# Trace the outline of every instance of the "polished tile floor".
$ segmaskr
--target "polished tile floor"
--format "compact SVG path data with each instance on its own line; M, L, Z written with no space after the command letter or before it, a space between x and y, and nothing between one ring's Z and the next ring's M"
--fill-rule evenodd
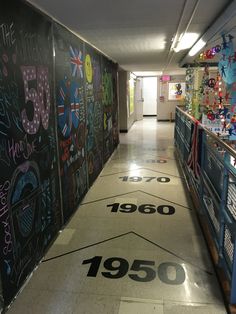
M179 173L175 159L173 141L174 123L162 122L157 123L155 119L148 118L134 124L128 134L121 134L119 146L88 193L79 209L53 245L45 258L8 312L12 314L119 314L225 314L226 312L218 284L200 228L181 173Z

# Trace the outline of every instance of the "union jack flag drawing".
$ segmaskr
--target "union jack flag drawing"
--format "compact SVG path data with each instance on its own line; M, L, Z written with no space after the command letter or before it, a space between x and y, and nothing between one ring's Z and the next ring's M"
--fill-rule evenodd
M82 66L83 68L82 56L82 52L77 50L76 48L73 49L70 45L70 52L71 62L71 66L72 76L74 77L81 76L79 77L83 78L83 73Z
M60 85L58 97L58 123L62 133L64 137L68 137L70 135L72 128L73 125L76 130L78 128L80 120L80 102L79 87L78 83L73 81L71 82L66 79L68 78L66 78L60 82Z

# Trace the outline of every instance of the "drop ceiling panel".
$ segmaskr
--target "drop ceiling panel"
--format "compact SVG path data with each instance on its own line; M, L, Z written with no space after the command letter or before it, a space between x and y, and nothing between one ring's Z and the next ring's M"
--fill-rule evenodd
M178 63L182 58L186 52L182 51L172 56L172 52L169 50L177 30L179 30L179 34L185 30L195 5L198 0L121 0L117 1L107 0L87 0L83 1L73 0L31 0L31 2L37 5L52 16L79 34L106 54L116 61L127 70L161 70L165 69L167 65L171 68L178 68ZM199 0L199 4L196 13L187 31L196 32L200 34L205 31L209 24L229 1L227 0ZM184 4L186 4L180 27L178 28L178 24L180 20Z
M227 6L233 0L206 0L208 1L201 0L198 5L196 15L193 19L193 23L198 23L203 25L203 24L207 26L212 23L217 16L223 12L225 6Z
M101 0L97 1L93 0L80 1L72 0L61 1L55 0L33 0L30 2L37 4L45 10L62 21L67 24L73 25L77 28L84 29L82 28L90 29L96 27L100 27L109 26L109 27L129 25L133 27L149 25L161 25L166 24L167 21L174 24L178 22L178 14L175 14L180 11L183 4L184 0L173 1L173 0L124 0L115 1L107 0Z

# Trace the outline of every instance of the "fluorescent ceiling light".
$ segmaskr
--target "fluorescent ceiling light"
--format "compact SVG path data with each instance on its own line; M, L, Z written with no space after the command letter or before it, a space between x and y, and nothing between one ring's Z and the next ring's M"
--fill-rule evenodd
M185 33L180 35L180 38L176 47L174 48L173 48L175 52L179 52L181 50L187 49L191 47L196 41L199 36L199 34L195 33Z
M206 42L204 40L200 39L192 48L189 52L188 54L189 56L193 56L197 54L196 53L200 51L206 44Z
M162 71L134 71L133 73L137 76L141 77L148 76L158 76L162 75Z

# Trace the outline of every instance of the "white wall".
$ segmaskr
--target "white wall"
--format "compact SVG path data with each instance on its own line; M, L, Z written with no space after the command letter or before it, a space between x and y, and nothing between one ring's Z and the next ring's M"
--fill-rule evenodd
M127 96L127 72L125 71L119 71L118 73L119 81L118 79L119 85L119 122L120 130L124 131L128 130L127 120L128 118Z
M158 96L157 109L157 120L170 120L170 118L174 119L175 117L175 109L177 105L182 104L182 102L180 101L169 101L168 98L168 82L161 82L160 85L160 96L163 96L165 101L161 102L159 97ZM171 82L174 83L181 82L185 82L185 75L174 75L176 76L171 76Z

